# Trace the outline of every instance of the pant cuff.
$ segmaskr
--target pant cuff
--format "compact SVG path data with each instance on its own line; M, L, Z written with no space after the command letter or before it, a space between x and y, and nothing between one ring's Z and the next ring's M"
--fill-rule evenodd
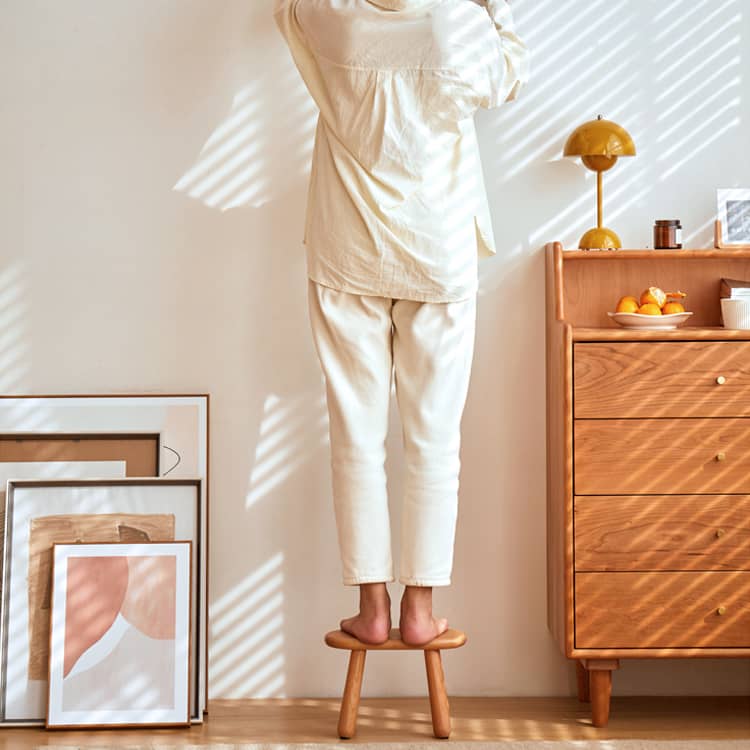
M398 580L401 584L412 586L422 586L426 587L437 586L448 586L452 583L450 577L444 578L419 578L400 576Z
M347 586L352 586L364 583L385 582L394 582L396 578L392 575L383 574L379 575L359 576L343 577L343 584Z

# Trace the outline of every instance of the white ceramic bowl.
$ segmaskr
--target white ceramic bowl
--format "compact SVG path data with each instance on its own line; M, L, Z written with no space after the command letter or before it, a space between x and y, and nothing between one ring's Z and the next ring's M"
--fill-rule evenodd
M639 313L617 312L619 313L608 312L607 314L612 318L620 325L626 328L654 330L665 330L674 329L686 321L693 314L692 310L683 312L663 315L651 315Z
M724 328L735 329L750 329L750 300L746 299L739 299L721 298L721 309Z

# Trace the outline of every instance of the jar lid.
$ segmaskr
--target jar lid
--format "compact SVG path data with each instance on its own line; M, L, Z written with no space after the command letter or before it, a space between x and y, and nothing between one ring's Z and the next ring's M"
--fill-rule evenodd
M655 222L656 225L665 226L669 226L681 224L679 219L657 219Z

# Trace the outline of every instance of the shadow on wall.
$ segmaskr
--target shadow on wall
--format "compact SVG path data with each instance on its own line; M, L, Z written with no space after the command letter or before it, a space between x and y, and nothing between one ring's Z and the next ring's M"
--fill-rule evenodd
M213 600L210 604L209 690L212 697L286 696L288 689L287 661L297 664L296 643L308 647L298 633L296 620L302 611L315 622L321 591L339 576L334 567L324 575L320 571L336 561L324 543L336 533L326 496L309 488L326 485L327 415L321 378L306 328L306 288L298 287L302 257L302 216L317 113L284 49L270 11L272 2L242 4L242 45L233 51L250 73L235 93L225 116L216 123L191 165L178 178L172 189L209 208L226 212L223 232L247 238L243 246L221 257L228 274L243 275L225 291L244 301L231 331L236 357L232 411L243 423L223 426L223 434L234 439L240 450L228 446L231 464L223 478L212 472L212 482L224 484L228 491L213 504L212 529ZM234 356L223 364L234 370ZM219 553L223 562L221 571L216 564ZM240 545L234 553L227 545ZM300 604L309 597L311 607ZM239 475L249 465L249 475ZM216 414L222 407L216 398ZM325 609L330 612L330 593Z
M513 0L518 29L532 50L531 81L517 101L498 110L476 114L485 180L493 209L498 257L480 263L480 295L493 296L524 268L528 256L552 238L571 246L594 218L593 174L560 154L570 130L599 113L626 126L636 142L639 155L605 177L605 215L612 226L649 213L657 198L661 209L679 211L700 162L706 186L720 183L721 163L717 160L716 177L705 170L706 154L719 149L722 139L740 127L743 84L742 0L672 2L634 7L632 0L539 0ZM286 369L274 374L268 360L261 364L260 399L245 416L256 441L242 506L223 499L222 513L246 515L241 524L255 547L242 551L242 569L225 574L233 579L212 603L211 694L217 697L286 695L290 685L284 660L305 664L305 646L298 634L336 627L329 614L349 608L351 592L340 587L332 508L328 499L307 491L313 486L328 487L327 417L321 381L311 382L309 367L316 368L307 330L298 327L307 314L300 299L287 308L260 290L262 303L247 306L269 324L248 335L253 354L277 360L282 345ZM306 91L270 16L270 3L252 6L245 33L250 80L239 88L225 117L218 122L191 164L172 188L212 209L259 208L257 225L264 252L275 256L257 261L273 281L265 292L286 288L282 281L291 261L302 264L302 224L317 110ZM692 198L694 226L686 226L685 245L710 244L714 195L709 202ZM486 603L462 601L462 621L484 622ZM331 678L319 678L319 691L334 694L339 688L339 667ZM294 352L307 346L308 367L294 368ZM306 609L306 622L285 622L285 611L297 618ZM650 217L640 231L644 244L654 217ZM255 561L250 574L243 574L249 558ZM299 597L293 611L285 597Z
M638 155L605 174L605 219L610 226L625 226L623 241L626 247L650 246L654 212L687 217L684 247L712 246L716 186L722 186L726 172L736 171L733 150L722 146L722 140L736 135L741 125L744 63L746 69L748 22L742 0L650 3L602 0L586 3L570 0L563 2L515 3L519 24L532 51L531 83L516 103L492 112L480 112L477 119L498 244L506 255L524 255L551 240L562 240L565 247L574 247L583 231L595 223L594 174L580 166L580 161L562 158L562 145L575 126L600 114L624 125L635 139ZM482 290L490 292L509 271L505 263L488 266ZM521 231L517 217L530 213L527 232Z

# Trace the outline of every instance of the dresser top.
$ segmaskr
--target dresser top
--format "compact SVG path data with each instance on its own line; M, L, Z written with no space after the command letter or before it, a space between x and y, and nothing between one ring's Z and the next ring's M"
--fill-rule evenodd
M634 249L562 249L562 259L567 260L614 260L618 259L635 260L650 259L654 260L661 259L724 259L745 260L750 259L750 250L740 248L736 249L646 249L642 248Z
M721 326L681 326L675 329L665 330L653 330L599 327L584 327L572 326L572 337L573 341L648 340L750 340L750 330L727 329Z

